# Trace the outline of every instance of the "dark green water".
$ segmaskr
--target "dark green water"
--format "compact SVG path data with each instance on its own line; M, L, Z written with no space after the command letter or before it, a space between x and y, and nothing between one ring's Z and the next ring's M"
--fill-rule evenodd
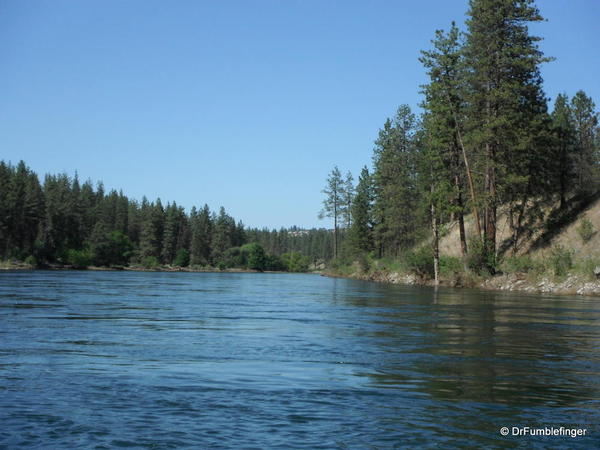
M594 448L600 444L600 298L560 297L392 286L309 275L277 274L226 274L32 271L0 273L0 448L106 448L135 446L151 448L263 448L524 447ZM502 426L587 428L584 437L500 436Z

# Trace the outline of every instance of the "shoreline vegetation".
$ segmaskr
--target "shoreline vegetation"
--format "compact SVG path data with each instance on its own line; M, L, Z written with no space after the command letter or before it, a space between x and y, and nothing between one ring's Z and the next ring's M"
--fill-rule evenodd
M216 267L197 267L165 266L147 267L139 266L97 266L75 267L71 265L54 264L38 266L19 261L0 261L0 271L5 270L34 270L67 271L73 270L82 271L101 271L118 272L122 271L145 272L177 272L200 273L297 273L307 273L305 272L299 272L249 269L245 268L224 268L220 269Z
M581 266L563 276L556 276L549 272L515 272L484 276L467 271L460 271L441 275L437 284L434 279L397 267L397 263L389 267L380 261L372 268L366 270L357 263L338 267L324 271L321 275L336 278L345 278L400 285L481 289L493 291L510 291L541 294L572 295L600 296L600 279L595 275L590 275L590 270L584 270Z
M544 20L534 0L471 0L462 28L452 21L447 29L434 31L429 48L421 51L420 61L428 77L422 87L422 114L416 115L407 104L399 106L396 114L384 122L374 143L371 167L364 166L355 188L351 172L344 176L335 165L325 183L322 216L333 221L333 255L328 274L395 283L464 286L491 289L600 295L600 251L600 119L594 101L581 89L570 96L564 91L555 96L552 106L544 90L541 66L554 60L544 55L539 46L540 37L531 34L531 25Z

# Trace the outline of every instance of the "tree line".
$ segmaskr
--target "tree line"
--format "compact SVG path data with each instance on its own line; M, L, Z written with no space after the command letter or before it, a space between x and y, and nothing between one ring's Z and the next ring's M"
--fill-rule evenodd
M408 252L425 239L431 239L431 256L436 282L439 274L439 241L442 228L451 223L458 225L463 261L472 260L480 268L494 274L499 254L509 251L514 255L540 226L552 227L552 220L569 213L572 206L596 198L600 179L600 135L594 101L580 89L571 99L564 93L557 96L551 109L543 88L540 65L550 61L539 49L540 38L531 34L527 25L544 20L533 0L470 0L465 32L461 32L453 21L448 31L436 30L430 49L422 50L420 60L430 80L422 88L422 113L418 118L407 105L400 106L394 117L387 119L380 130L373 150L372 169L364 168L349 203L346 197L348 191L337 167L332 170L326 183L323 215L333 218L336 236L339 228L345 231L343 254L353 256L370 253L378 257L397 257ZM507 215L510 232L509 241L497 242L499 213ZM468 213L473 218L474 230L468 237L464 220ZM339 257L338 244L334 242L334 254Z
M80 182L78 176L70 177L66 174L46 175L43 181L22 161L15 166L0 160L0 258L22 260L38 265L53 264L67 264L75 267L98 266L125 266L132 264L151 268L161 265L230 268L234 267L261 270L306 271L311 264L331 257L331 233L323 229L301 230L295 227L276 230L246 228L241 221L237 221L221 207L217 213L205 205L201 208L193 207L188 213L174 201L163 205L160 199L149 201L145 196L140 202L114 190L106 192L101 181L96 186L90 181Z

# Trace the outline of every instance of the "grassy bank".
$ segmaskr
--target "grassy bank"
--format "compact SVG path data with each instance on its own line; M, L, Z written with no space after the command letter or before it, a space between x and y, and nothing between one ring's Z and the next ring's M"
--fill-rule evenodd
M600 296L600 281L597 274L600 269L600 258L588 256L575 256L573 252L560 247L554 247L543 257L524 255L504 258L497 263L497 272L493 275L482 270L476 258L469 258L465 261L453 256L440 256L440 286L463 287L516 291L565 294L595 295ZM355 261L341 260L333 261L324 273L328 276L345 277L386 283L417 285L434 285L433 276L433 263L428 249L424 247L415 251L409 252L402 259L376 259L370 256L364 256Z

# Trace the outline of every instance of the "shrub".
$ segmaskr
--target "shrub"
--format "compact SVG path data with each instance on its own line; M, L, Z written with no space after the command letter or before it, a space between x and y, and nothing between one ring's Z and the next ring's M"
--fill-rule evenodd
M597 280L595 269L600 266L600 260L593 258L589 258L589 257L582 260L576 264L574 268L577 272L585 277L590 280Z
M230 268L237 267L241 268L246 266L246 261L247 253L242 252L240 247L231 247L225 251L222 257L219 262L218 267L220 267L220 263L224 264L224 268Z
M265 258L265 270L272 271L285 271L286 269L285 265L279 257L275 255L268 254Z
M282 261L286 267L287 271L292 272L307 272L309 264L309 259L301 254L296 252L291 253L286 253L281 256ZM334 269L336 266L341 260L333 260L331 264Z
M460 258L456 257L446 256L440 256L440 274L445 275L453 275L464 272L464 267L462 262Z
M508 273L525 273L533 271L538 268L539 264L535 261L528 255L524 255L520 256L513 256L505 259L502 265L502 270Z
M70 249L67 253L67 260L68 264L72 265L76 269L84 269L88 267L91 263L92 259L88 250L80 250Z
M583 243L587 243L591 239L595 233L594 227L591 221L587 218L584 218L581 223L577 230L577 231L580 236Z
M147 256L142 259L141 263L144 268L149 269L154 269L158 267L159 266L159 262L156 257L152 256Z
M371 267L371 261L368 254L362 253L360 253L356 258L356 262L361 272L365 273L369 271Z
M428 246L424 246L406 253L404 258L408 270L422 277L433 277L434 275L433 250Z
M467 258L467 267L478 274L491 273L496 272L496 259L494 254L486 254L485 248L481 239L474 238L469 241L469 252Z
M32 255L30 255L25 258L24 263L31 266L36 267L38 266L38 260Z
M175 258L173 262L175 266L183 267L187 267L189 265L190 259L190 255L188 250L186 249L182 249L178 250Z
M564 276L571 269L573 265L572 252L566 249L561 246L555 246L551 251L550 257L549 261L552 268L555 276Z
M246 267L251 270L261 271L265 270L266 264L266 257L265 252L263 248L260 244L256 243L250 243L243 246L241 250L245 257L246 263Z

